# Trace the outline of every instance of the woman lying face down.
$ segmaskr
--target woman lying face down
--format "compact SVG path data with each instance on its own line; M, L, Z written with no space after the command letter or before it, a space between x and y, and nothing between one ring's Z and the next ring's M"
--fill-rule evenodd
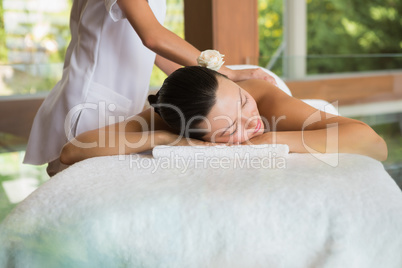
M251 95L238 84L235 83L218 73L202 67L190 67L178 70L175 74L167 78L162 87L156 96L149 96L149 101L156 111L169 126L182 136L189 137L215 143L221 143L236 144L244 142L263 133L264 127L256 101Z
M384 140L367 125L362 122L320 111L299 100L288 95L274 85L262 80L247 80L235 83L219 73L203 67L192 66L179 69L168 77L157 94L149 96L148 100L152 107L122 122L99 129L92 130L79 135L64 146L59 160L65 164L72 164L87 158L98 156L136 153L149 150L158 145L192 145L239 144L268 144L272 143L289 145L290 152L299 153L355 153L369 156L379 160L385 160L387 156L387 148Z

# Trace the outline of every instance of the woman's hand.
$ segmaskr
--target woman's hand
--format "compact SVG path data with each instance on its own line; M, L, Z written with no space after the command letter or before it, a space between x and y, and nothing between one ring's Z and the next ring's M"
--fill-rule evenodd
M233 81L237 82L240 81L251 79L259 79L267 81L276 86L278 86L275 79L270 75L266 72L264 71L260 68L247 69L233 70L228 68L224 66L223 65L219 71L220 72L225 75Z

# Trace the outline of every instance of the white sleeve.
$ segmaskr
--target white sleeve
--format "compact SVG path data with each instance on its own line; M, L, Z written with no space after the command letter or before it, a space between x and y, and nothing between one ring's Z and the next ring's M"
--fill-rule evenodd
M110 16L113 20L113 21L117 21L123 19L127 18L126 17L123 12L120 8L116 2L118 1L116 0L104 0L106 9L108 11Z

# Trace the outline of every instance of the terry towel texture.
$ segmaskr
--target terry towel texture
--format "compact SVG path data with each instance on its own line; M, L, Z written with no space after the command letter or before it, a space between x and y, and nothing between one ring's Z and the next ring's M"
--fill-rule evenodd
M287 157L289 150L288 145L282 144L262 144L260 145L238 145L228 146L224 145L212 146L166 146L164 145L155 147L152 152L153 157L158 158L167 158L178 157L194 159L195 158L223 158L234 159L257 158Z
M381 163L368 157L348 154L318 156L305 154L289 154L283 166L284 158L272 158L272 167L267 166L267 160L260 163L265 166L257 169L253 160L240 165L224 166L228 161L222 159L222 167L199 165L196 160L188 161L189 166L184 167L175 162L135 155L120 160L118 156L93 158L78 163L58 174L21 202L0 226L0 267L27 268L63 267L68 268L108 268L112 267L173 268L189 267L194 268L302 268L402 268L402 193L384 169Z

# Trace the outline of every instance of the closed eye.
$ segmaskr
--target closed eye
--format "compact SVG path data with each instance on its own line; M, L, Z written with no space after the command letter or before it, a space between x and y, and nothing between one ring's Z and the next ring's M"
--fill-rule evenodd
M242 109L248 102L248 97L247 96L243 96L245 97L245 101L243 102ZM238 128L238 127L236 124L236 129L230 134L228 135L231 136L236 133L236 132Z
M243 106L242 104L242 109L248 102L248 98L249 97L245 96L245 100Z
M239 92L241 108L242 110L243 108L248 102L248 97L246 95L242 95L241 92L241 88L239 88ZM233 124L229 126L226 130L221 133L220 136L221 136L226 133L228 129L236 124L237 118L233 123ZM236 133L237 129L238 129L238 125L236 125L236 129L231 133L228 135L231 136L235 133ZM244 102L243 100L244 98Z
M236 133L236 132L238 128L236 125L236 129L230 134L228 135L231 136Z

